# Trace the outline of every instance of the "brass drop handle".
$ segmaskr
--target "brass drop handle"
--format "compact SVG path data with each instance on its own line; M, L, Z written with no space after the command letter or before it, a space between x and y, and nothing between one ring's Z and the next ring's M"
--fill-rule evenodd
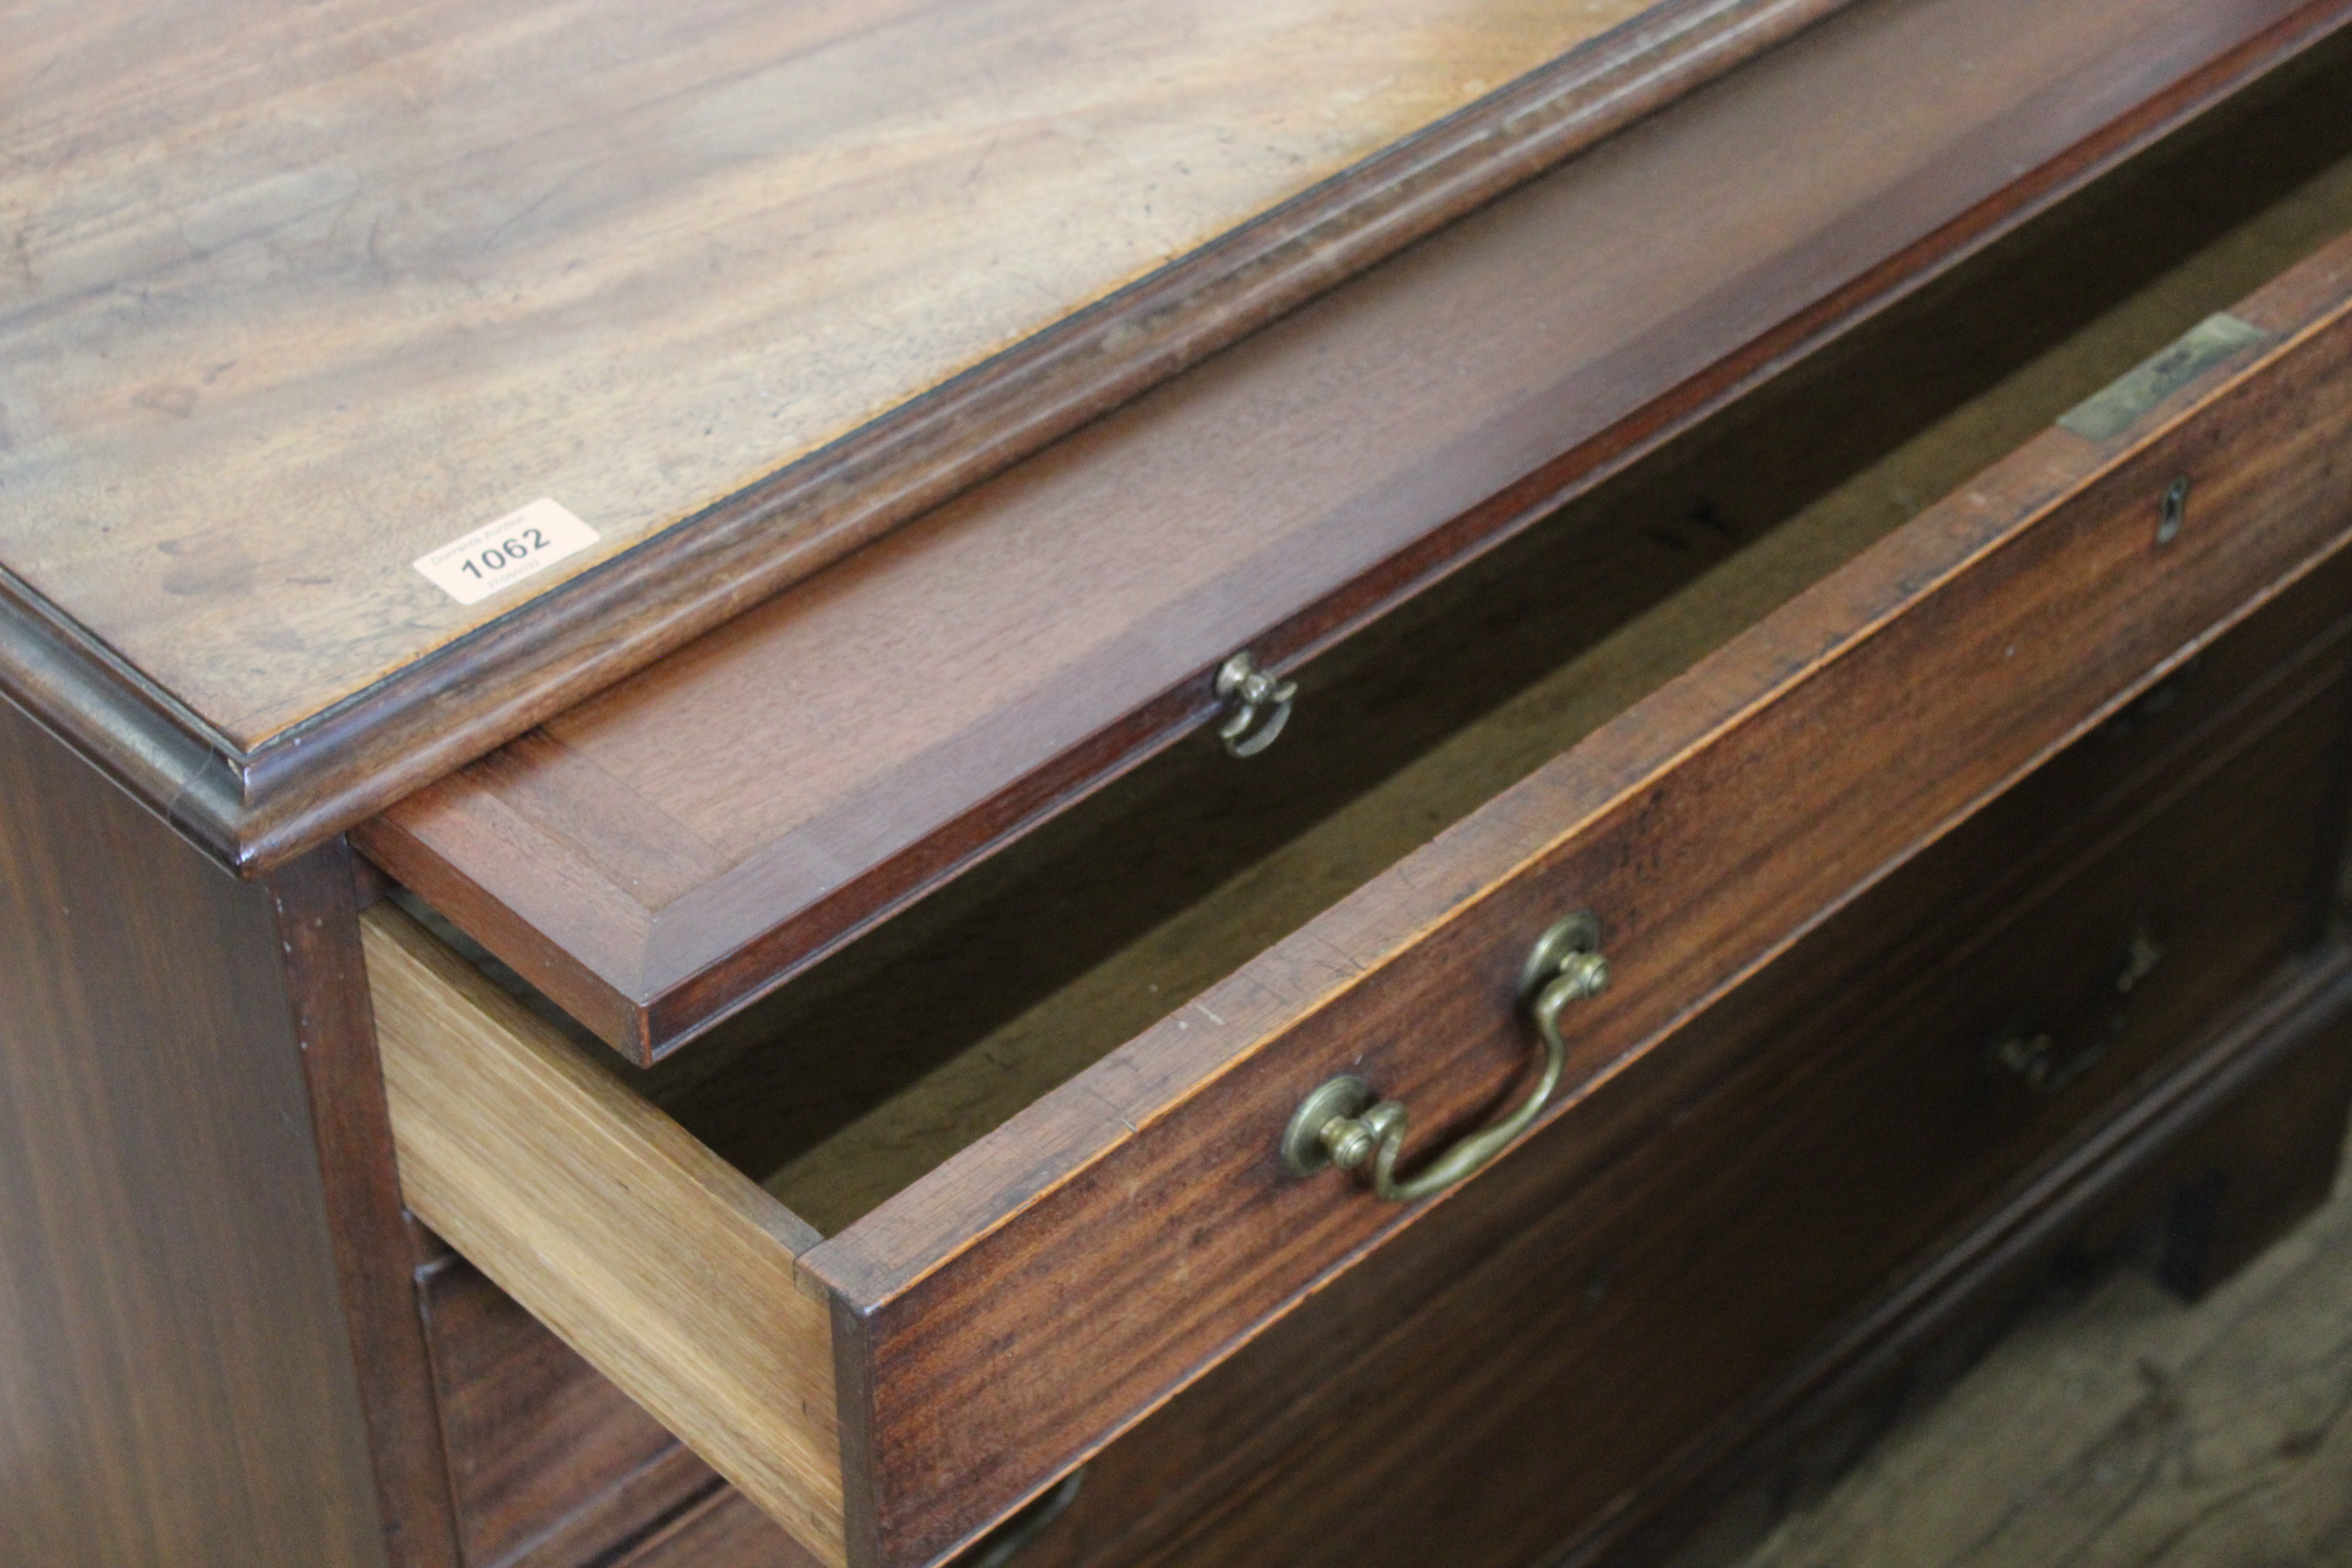
M1214 693L1232 709L1217 732L1227 752L1244 759L1263 752L1274 742L1287 723L1297 691L1297 684L1259 669L1248 649L1234 653L1220 667L1214 680Z
M1295 1112L1281 1141L1284 1163L1294 1173L1306 1174L1329 1164L1356 1173L1370 1163L1372 1190L1382 1200L1406 1204L1434 1194L1475 1172L1532 1125L1558 1087L1567 1058L1559 1018L1570 1004L1600 994L1609 983L1609 964L1599 950L1599 924L1591 913L1580 912L1555 924L1537 943L1522 971L1520 990L1545 1052L1542 1071L1529 1094L1509 1115L1459 1142L1414 1176L1400 1183L1393 1173L1406 1135L1409 1113L1397 1100L1374 1101L1365 1081L1351 1075L1334 1078L1312 1091Z

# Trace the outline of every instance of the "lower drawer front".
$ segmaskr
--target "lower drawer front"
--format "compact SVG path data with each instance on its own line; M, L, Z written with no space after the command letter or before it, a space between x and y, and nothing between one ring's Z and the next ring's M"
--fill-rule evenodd
M2065 803L2032 795L2084 762L2066 756L1826 925L1692 1026L1679 1072L1647 1064L1460 1199L1458 1213L1382 1251L1104 1453L1069 1511L1020 1556L1021 1568L1256 1568L1307 1562L1424 1568L1437 1541L1453 1568L1535 1564L1607 1520L1697 1439L1793 1372L1893 1282L1920 1269L2022 1189L2031 1174L2154 1091L2240 1002L2271 982L2315 933L2337 841L2347 687L2340 647L2299 669L2284 706L2198 738L2127 800L2019 859L2025 823ZM2046 1037L2057 1068L2035 1083L1999 1058L2002 1041Z

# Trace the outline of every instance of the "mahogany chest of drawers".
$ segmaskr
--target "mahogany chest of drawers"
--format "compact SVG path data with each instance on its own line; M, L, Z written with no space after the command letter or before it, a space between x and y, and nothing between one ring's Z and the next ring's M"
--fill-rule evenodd
M2352 5L2269 0L1686 0L1583 7L812 7L641 16L519 1L457 17L421 7L19 12L5 202L22 214L0 350L0 1563L520 1568L1516 1564L1659 1559L1728 1493L2067 1250L2139 1246L2179 1289L2202 1289L2326 1191L2352 1100L2352 950L2336 925L2352 743Z

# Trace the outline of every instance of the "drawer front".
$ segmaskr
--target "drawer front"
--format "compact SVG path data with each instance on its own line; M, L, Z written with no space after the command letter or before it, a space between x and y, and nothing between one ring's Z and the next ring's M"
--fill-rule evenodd
M2104 810L2044 832L2070 803L2063 768L2049 768L1818 928L1691 1026L1673 1052L1640 1064L1464 1195L1448 1224L1424 1226L1338 1282L1096 1458L1072 1513L1038 1543L1021 1568L1099 1568L1139 1563L1232 1568L1329 1560L1371 1568L1421 1568L1440 1539L1450 1568L1511 1568L1543 1562L1655 1484L1700 1440L1796 1373L1904 1279L1944 1259L2020 1201L2042 1205L2037 1173L2208 1050L2213 1025L2274 974L2310 934L2324 900L2311 869L2333 859L2351 688L2341 638L2252 723L2193 733L2175 759ZM2036 1092L1989 1059L1993 1044L2027 1020L2096 1058L2067 1084ZM2119 992L2134 941L2153 938L2163 955ZM2097 734L2063 760L2079 772L2117 742ZM2349 1001L2341 951L2326 962L2338 1017ZM2342 1021L2326 1049L2345 1060Z
M1616 982L1574 1014L1559 1116L1848 900L2339 546L2352 509L2335 449L2351 415L2350 245L2324 254L2240 307L2236 348L2095 439L2055 428L1244 969L802 1259L835 1294L853 1552L881 1563L934 1561L1107 1440L1343 1267L1452 1204L1382 1205L1334 1172L1302 1180L1284 1169L1277 1139L1308 1090L1343 1072L1410 1106L1424 1148L1475 1125L1515 1094L1530 1049L1516 984L1534 936L1574 909L1596 912ZM2166 522L2166 496L2187 482L2181 526Z

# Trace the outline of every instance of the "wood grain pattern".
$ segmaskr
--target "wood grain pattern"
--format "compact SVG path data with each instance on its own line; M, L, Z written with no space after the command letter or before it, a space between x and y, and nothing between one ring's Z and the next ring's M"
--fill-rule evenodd
M676 1446L666 1457L587 1500L555 1529L531 1540L522 1551L498 1563L494 1568L606 1568L616 1551L624 1551L655 1528L716 1494L735 1498L744 1510L758 1519L779 1552L795 1564L818 1561L793 1542L783 1530L682 1446Z
M845 1562L828 1309L797 1280L794 1258L814 1237L790 1214L385 904L363 916L368 963L404 1187L415 1212L786 1526L823 1562Z
M1566 1422L1536 1369L1568 1352L1575 1336L1528 1325L1507 1346L1486 1270L1526 1272L1528 1259L1459 1237L1407 1272L1448 1281L1433 1299L1401 1311L1396 1271L1355 1270L1091 1461L1076 1505L1022 1554L1021 1568L1261 1568L1297 1543L1359 1528L1378 1532L1362 1562L1423 1565L1436 1539L1459 1568L1521 1568L1521 1554L1486 1555L1494 1523L1584 1465L1592 1421ZM1887 1405L1916 1403L1936 1363L1983 1339L1977 1320L2003 1318L2017 1287L2054 1252L2110 1244L2081 1234L2085 1212L2120 1205L2136 1217L2145 1180L2175 1181L2207 1171L2263 1181L2280 1163L2324 1173L2337 1161L2352 1059L2341 1047L2352 992L2341 951L2295 973L2217 1043L2245 1082L2217 1097L2194 1067L2156 1098L2189 1100L2191 1113L2003 1203L1957 1249L1963 1262L1937 1291L1894 1291L1895 1321L1834 1335L1762 1400L1723 1410L1744 1458L1694 1479L1673 1467L1583 1543L1582 1562L1723 1563L1727 1531L1751 1538L1749 1492L1776 1512L1797 1468L1809 1479L1853 1446L1845 1430L1882 1431ZM2115 1441L2083 1449L2073 1487L2046 1488L2048 1445L1989 1445L1981 1426L2103 1436L2070 1385L2053 1378L2046 1336L1996 1352L2006 1370L1972 1373L1955 1412L1939 1404L1829 1501L1781 1531L1751 1566L1879 1558L1896 1546L1976 1538L1927 1523L1991 1497L2032 1498L2025 1519L2064 1518L2081 1540L2085 1513L2112 1507L2147 1473L2102 1466ZM2295 1312L2294 1334L2327 1333L2335 1300L2307 1289L2333 1251L2326 1237L2303 1237L2265 1259L2208 1313L2181 1318L2144 1275L2121 1275L2100 1294L2152 1331L2120 1342L2102 1385L2126 1455L2174 1453L2169 1424L2142 1425L2150 1394L2128 1354L2152 1343L2170 1367L2218 1329L2257 1349L2282 1336L2281 1306ZM1497 1357L1528 1371L1491 1427L1508 1454L1473 1491L1430 1488L1426 1447L1380 1442L1381 1412L1416 1431L1451 1384ZM719 1563L771 1568L782 1562L762 1515L731 1490L710 1498L674 1530ZM2308 1502L2325 1500L2340 1443L2312 1456L2301 1442L2255 1464ZM1622 1304L1609 1321L1612 1349L1675 1381L1692 1360L1666 1331L1618 1348L1633 1317ZM2207 1378L2215 1395L2255 1394L2243 1415L2267 1428L2308 1432L2307 1404ZM2145 1494L2133 1518L2159 1522L2221 1497L2223 1487L2200 1479ZM1605 1264L1576 1273L1601 1252L1591 1239L1548 1237L1535 1252L1559 1252L1571 1299L1612 1276ZM2208 1520L2205 1539L2264 1538L2259 1502ZM1517 1228L1542 1225L1560 1205L1549 1188L1531 1184L1517 1201L1538 1207ZM2261 1235L2296 1216L2310 1194L2268 1211L2248 1207ZM1768 1463L1724 1518L1724 1491L1756 1472L1759 1455ZM1864 1374L1826 1400L1808 1395L1857 1370ZM2283 1279L2305 1287L2293 1302L2268 1296ZM2263 1315L2242 1317L2248 1289L2264 1294ZM1602 1303L1585 1302L1576 1311L1588 1335ZM2030 1551L2041 1538L2012 1524L2005 1532ZM667 1531L646 1550L666 1565ZM1891 1523L1881 1515L1890 1495L1905 1510Z
M2053 430L1209 992L809 1255L803 1263L857 1312L858 1356L872 1372L875 1515L896 1531L878 1554L912 1563L978 1525L998 1497L1066 1467L1292 1302L1334 1266L1448 1204L1396 1212L1281 1172L1272 1142L1302 1093L1335 1071L1359 1070L1437 1136L1507 1092L1527 1048L1508 994L1527 942L1568 907L1600 910L1618 981L1577 1023L1566 1099L1553 1118L1799 933L2340 546L2352 521L2352 479L2332 461L2332 432L2352 411L2352 246L2339 245L2242 306L2280 346L2213 371L2104 447ZM2161 550L2153 536L2157 498L2184 471L2199 494L2195 524ZM961 1411L957 1430L926 1429L921 1410Z
M2092 736L1823 925L1756 980L1612 1082L1436 1226L1408 1233L1339 1279L1092 1461L1078 1509L1037 1554L1040 1568L1286 1561L1306 1549L1403 1568L1442 1539L1450 1563L1503 1565L1551 1558L1579 1536L1577 1562L1657 1563L1769 1445L1759 1440L1798 1403L1861 1371L1869 1384L1916 1356L1917 1341L2014 1268L2021 1224L2026 1255L2042 1257L2084 1222L2079 1170L2002 1200L1983 1232L1937 1242L1930 1271L1766 1380L1769 1397L1741 1398L1725 1364L1755 1355L1759 1335L1790 1348L1826 1321L1781 1309L1871 1248L1917 1247L1976 1197L1937 1164L2023 1132L1973 1067L1989 1033L2073 987L2063 954L2117 921L2169 908L2200 930L2242 849L2268 865L2257 965L2326 903L2301 869L2336 837L2326 775L2343 772L2343 633L2339 618L2321 673L2296 677L2303 699L2264 698L2252 757L2242 725L2174 731L2116 803L2069 823L2115 751L2177 722L2180 710ZM2345 1020L2345 959L2339 948L2223 1045L2237 1065L2286 1017L2323 1083L2282 1082L2288 1100L2336 1120L2311 1140L2268 1118L2274 1142L2223 1159L2256 1233L2311 1201L2266 1174L2309 1144L2332 1164L2351 1058L2310 1038ZM2257 647L2315 611L2341 617L2352 584L2340 563L2224 641L2180 700L2229 700L2278 655ZM2168 1025L2136 1014L2127 1050L2145 1063L2246 977L2244 967L2151 1004ZM2232 756L2231 775L2125 847L2111 835L2116 813L2146 818L2148 788L2183 795L2178 769ZM2091 1163L2109 1198L2144 1174L2151 1141L2131 1132ZM1682 1456L1664 1465L1635 1434L1672 1431L1654 1407L1688 1397ZM2081 1131L2091 1105L2130 1081L2111 1060L2058 1117ZM2136 1115L2205 1093L2195 1069L2157 1089L2133 1085ZM1412 1438L1443 1421L1473 1453L1457 1465ZM1782 1165L1767 1128L1828 1142ZM2068 869L2105 834L2105 869ZM2272 1038L2255 1051L2265 1084L2279 1079Z
M1893 1367L1905 1370L1956 1309L1931 1294L1902 1300L1923 1258L1905 1258L1893 1279L1894 1323L1853 1313L1802 1348L1803 1297L1835 1299L1837 1266L1790 1224L1804 1215L1845 1244L1878 1247L1876 1208L1856 1189L1824 1194L1736 1142L1713 1149L1717 1163L1748 1170L1748 1215L1723 1213L1713 1231L1693 1232L1706 1199L1639 1221L1601 1216L1611 1199L1580 1196L1559 1169L1514 1198L1521 1228L1496 1242L1507 1264L1460 1246L1412 1247L1414 1267L1360 1282L1350 1274L1097 1457L1073 1514L1032 1552L1037 1568L1165 1568L1278 1563L1320 1539L1370 1566L1425 1563L1435 1542L1463 1568L1516 1568L1574 1547L1573 1562L1664 1563L1743 1468L1723 1457L1771 1449L1783 1425L1812 1427L1856 1403L1852 1391L1797 1419L1759 1419L1757 1408L1871 1361L1898 1322ZM1601 1423L1622 1418L1644 1435L1659 1431L1639 1410L1645 1388L1672 1391L1686 1381L1710 1384L1720 1404L1692 1400L1694 1445L1713 1461L1695 1476L1678 1456L1661 1464L1646 1435L1612 1447ZM1999 1291L2014 1267L1980 1268L2006 1225L1954 1235L1962 1301ZM1742 1397L1739 1373L1710 1364L1719 1345L1739 1361L1746 1330L1775 1342L1780 1363ZM1465 1424L1463 1462L1443 1462L1391 1432L1421 1430L1441 1415ZM2079 1202L2050 1214L2046 1189L2019 1205L2042 1228L2028 1257L2045 1258L2079 1220ZM1703 1141L1718 1123L1703 1111L1697 1123L1660 1133ZM1679 1159L1643 1161L1644 1174L1697 1172ZM1601 1168L1593 1184L1622 1193L1632 1181ZM1783 1105L1787 1113L1822 1103L1819 1089ZM1555 1222L1543 1197L1581 1217ZM1592 1499L1607 1479L1620 1484L1596 1509ZM1654 1270L1639 1263L1648 1251L1666 1255Z
M570 659L607 641L657 643L706 626L1832 10L1845 0L1599 0L1570 8L1488 0L1433 11L1381 0L1298 0L1276 8L1202 0L1174 10L848 3L774 14L717 0L649 19L597 3L519 3L479 13L344 6L307 14L299 30L269 10L32 15L20 29L29 147L0 199L26 214L13 248L11 489L39 491L36 511L142 536L130 565L84 529L20 528L4 552L28 607L81 620L184 705L178 716L249 763L291 726L427 655L517 600L465 611L408 573L408 559L540 494L567 497L606 537L555 581L688 519L687 537L598 575L507 651L565 643L527 684L562 684ZM446 711L480 646L418 682L373 693L373 721ZM161 500L191 457L209 468L209 510ZM341 542L331 569L302 551L323 529ZM275 762L323 755L316 732Z
M272 6L32 13L16 26L19 141L0 205L23 213L9 268L10 442L0 479L20 501L0 540L7 567L247 751L531 595L466 610L409 569L411 559L541 496L555 496L604 535L568 576L721 500L1643 11L1649 0L1474 0L1436 7L1381 0L1201 1L1148 11L1003 0L975 7L885 0L776 9L709 0L647 16L608 4L514 0L485 11L347 5L304 13L299 29ZM194 461L208 483L175 496L174 475Z
M1699 1560L1720 1562L1759 1537L1752 1498L1759 1488L1782 1487L1828 1426L1868 1401L1881 1409L1864 1438L1885 1430L1888 1405L1899 1408L1920 1361L1944 1361L1922 1380L1930 1394L1982 1350L1986 1330L2016 1323L2015 1309L2054 1271L2069 1294L2112 1260L2147 1267L2149 1293L2164 1293L2159 1276L2184 1196L2218 1190L2236 1194L2225 1244L2242 1275L2213 1281L2226 1296L2299 1250L2292 1240L2256 1258L2326 1201L2343 1168L2345 1119L2352 1105L2352 994L2341 943L2329 942L2236 1011L2192 1063L2031 1186L1975 1243L1891 1296L1858 1334L1845 1335L1809 1369L1712 1444L1713 1475L1662 1501L1648 1528L1619 1533L1602 1552L1580 1554L1580 1563L1652 1563L1703 1527ZM2045 1446L2031 1457L2045 1486L2057 1470ZM1849 1465L1855 1448L1850 1433L1831 1475Z
M0 673L97 759L234 865L268 865L386 805L730 617L803 564L774 543L772 500L828 511L846 494L869 531L932 505L1029 447L996 438L948 396L964 388L983 402L984 367L919 404L929 421L918 435L876 427L874 463L905 483L818 479L786 499L758 491L712 510L700 527L664 534L528 608L471 633L445 658L415 663L247 754L236 749L26 593L0 592L12 636L0 641ZM1118 297L1137 316L1084 322L1030 371L1015 365L1005 420L1042 442L1163 377L1165 364L1259 324L1328 284L1332 267L1358 267L1570 152L1630 123L1817 17L1840 0L1670 0L1631 32L1613 35L1492 102L1494 125L1462 120L1400 149L1403 169L1366 170L1368 186L1385 193L1333 234L1313 220L1283 233L1255 224L1234 238L1242 252L1276 258L1268 270L1237 261L1236 289L1205 300L1198 318L1131 291ZM2266 0L2234 0L2182 16L2220 30L2189 45L2123 20L2116 66L2155 74L2126 91L2157 96L2109 129L2115 138L2039 171L2013 193L2031 206L2133 139L2235 87L2340 25L2347 8L2328 0L2277 10ZM1601 460L1695 402L1704 403L1884 292L1889 279L1866 277L1757 341L1578 461ZM1524 495L1368 580L1284 631L1300 646L1368 613L1519 510ZM2061 116L2102 99L2109 82L2079 80L2032 106ZM1150 723L1188 728L1204 716L1202 693L1192 691ZM2014 170L2010 148L1979 169ZM1944 239L1961 244L1982 225L1962 224ZM862 534L847 525L833 539L844 548ZM2004 210L1978 215L1997 227Z
M677 656L551 724L532 742L424 791L361 831L362 846L607 1038L646 1060L1200 721L1211 711L1207 671L1238 645L1286 663L1409 593L1975 248L2310 39L2318 16L2297 12L2293 41L2240 5L2165 12L2108 0L1992 6L1903 1L1849 12ZM1801 187L1773 176L1823 101L1860 104L1968 59L1967 90L1916 97L1885 135L1841 140Z
M231 1562L257 1568L401 1568L436 1561L419 1540L415 1555L388 1556L362 1396L385 1391L354 1373L373 1302L347 1301L331 1228L341 1215L321 1189L322 1148L301 1060L306 1029L288 974L283 926L268 889L238 882L193 851L10 704L0 702L0 1559L39 1568L169 1568Z

